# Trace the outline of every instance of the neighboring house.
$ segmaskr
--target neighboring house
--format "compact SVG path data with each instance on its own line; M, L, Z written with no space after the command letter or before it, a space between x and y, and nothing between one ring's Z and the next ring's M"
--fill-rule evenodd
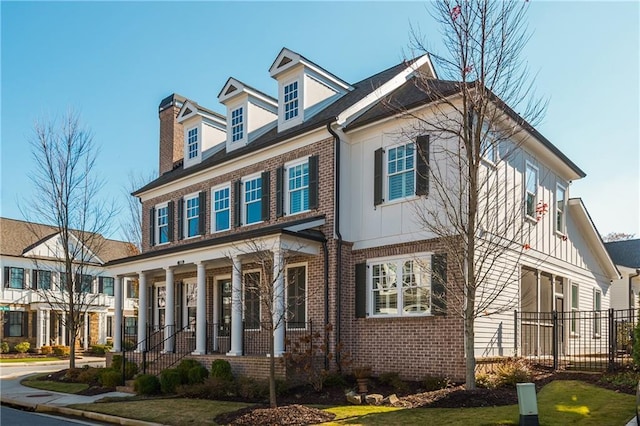
M611 287L611 307L615 309L637 309L640 307L638 303L640 295L640 239L630 239L632 240L617 241L605 243L606 248L621 274L622 277L613 281Z
M28 340L33 348L51 345L69 345L69 335L63 318L65 311L64 306L54 306L53 297L45 297L45 292L58 291L62 267L59 261L59 234L56 227L0 217L0 280L3 284L0 293L3 323L1 340L13 345ZM85 349L93 344L104 343L114 337L114 278L103 269L104 262L132 254L131 245L124 242L106 239L99 237L94 240L100 248L88 256L82 279L82 283L88 294L86 298L87 303L82 330L77 341ZM136 304L134 283L127 280L127 286L130 292L126 298L124 314L135 321L134 308Z
M418 114L429 114L428 106L434 99L417 88L416 73L420 71L439 93L456 94L456 82L438 80L428 55L400 64L351 85L301 55L283 48L268 71L278 84L276 99L230 77L217 97L227 110L223 116L179 95L171 95L160 102L160 176L134 193L143 205L143 243L140 255L112 261L107 266L119 287L126 277L140 280L139 342L147 336L147 326L170 333L180 329L195 337L195 355L228 358L235 371L257 375L266 374L264 335L260 303L247 289L255 279L265 279L245 255L253 246L273 253L275 271L287 269L275 286L286 289L280 300L290 320L276 331L275 354L280 356L297 336L330 325L330 351L349 352L354 365L371 365L375 374L394 371L407 378L420 379L428 375L446 375L455 380L464 379L463 319L451 309L461 299L450 284L459 278L447 264L445 246L422 226L415 213L421 202L430 202L427 160L439 161L434 147L443 142L420 134L415 140L402 135L410 120L400 120L383 99L389 98ZM534 128L527 127L521 143L496 145L496 155L515 147L518 153L497 168L518 204L546 202L554 208L540 220L527 218L523 207L520 220L529 236L525 253L519 249L499 260L501 271L510 271L516 277L497 302L514 306L507 312L490 312L476 321L476 355L483 356L542 353L531 342L515 344L514 310L588 310L609 308L609 282L618 275L580 199L569 199L569 183L586 175ZM520 333L536 333L545 325L535 321ZM303 305L291 303L291 294L307 296ZM164 350L174 350L168 338Z

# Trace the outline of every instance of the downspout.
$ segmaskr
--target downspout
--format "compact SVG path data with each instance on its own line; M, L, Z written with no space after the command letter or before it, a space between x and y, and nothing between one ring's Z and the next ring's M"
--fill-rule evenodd
M629 301L629 309L634 309L633 302L634 297L632 296L634 295L633 290L632 280L637 277L640 276L640 269L636 269L636 273L633 275L629 275L628 279Z
M339 351L341 340L341 277L342 265L341 252L343 240L340 230L340 158L340 138L336 132L331 128L331 122L326 124L328 132L334 137L335 147L335 162L334 185L334 228L337 239L336 254L336 269L335 273L336 285L336 324L335 331L336 335L335 350L335 358L338 371L341 372L340 351Z
M325 300L324 315L324 335L325 342L328 342L328 334L327 327L329 323L329 262L328 258L329 254L327 240L325 235L325 239L322 243L323 247L324 261L324 296ZM329 370L329 345L325 343L325 355L324 360L325 366L325 370Z

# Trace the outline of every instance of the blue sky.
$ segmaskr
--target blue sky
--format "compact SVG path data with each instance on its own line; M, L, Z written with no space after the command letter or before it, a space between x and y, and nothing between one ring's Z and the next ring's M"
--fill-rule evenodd
M33 186L28 177L33 169L28 142L35 119L62 114L70 108L79 112L101 149L97 173L108 181L102 196L123 202L129 174L146 175L158 172L158 105L161 99L175 91L215 111L225 112L215 97L230 75L275 97L276 85L267 70L283 46L295 50L348 82L355 82L401 61L408 52L410 23L419 24L431 50L441 51L439 31L426 11L428 4L413 2L200 2L188 3L166 2L1 2L1 216L22 219L17 203L30 195ZM548 110L538 129L587 173L586 178L571 185L571 196L583 198L598 229L604 234L615 230L640 234L639 102L640 2L548 2L531 0L528 18L533 35L524 52L532 73L536 74L535 91L549 100ZM112 236L119 237L116 226Z

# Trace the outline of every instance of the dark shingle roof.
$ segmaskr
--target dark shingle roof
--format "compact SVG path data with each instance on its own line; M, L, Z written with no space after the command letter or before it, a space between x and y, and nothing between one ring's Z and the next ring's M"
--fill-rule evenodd
M352 85L354 89L335 101L303 123L281 132L277 132L276 126L246 146L227 153L225 149L204 160L199 164L186 168L177 168L162 175L153 181L133 193L135 195L160 186L176 179L181 178L251 152L273 145L286 139L324 126L328 123L334 121L337 115L364 98L380 86L391 79L407 66L407 62L403 62L397 65L365 79ZM172 96L161 102L161 107L172 101Z
M640 268L640 239L635 239L631 240L617 241L605 243L605 246L610 256L616 265L619 265L632 268Z

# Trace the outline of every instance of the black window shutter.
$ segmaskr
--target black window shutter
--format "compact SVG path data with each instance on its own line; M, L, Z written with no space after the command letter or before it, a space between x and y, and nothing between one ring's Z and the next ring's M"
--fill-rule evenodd
M241 199L242 195L241 192L242 181L238 180L233 183L233 202L234 222L234 227L238 227L242 225L241 214L241 210L242 206Z
M309 209L317 209L319 205L318 195L319 183L319 159L318 155L314 155L309 158Z
M31 320L31 336L29 337L36 338L37 336L37 328L38 330L37 323L37 311L32 311Z
M4 315L6 320L4 322L4 337L9 337L10 335L10 321L12 313L13 312L5 312Z
M4 267L4 287L9 287L10 277L10 268L8 267Z
M201 191L199 195L199 223L198 221L199 227L199 235L206 235L206 222L207 202L206 197L207 199L207 191Z
M169 201L167 205L167 209L168 235L168 239L169 241L173 241L175 237L174 227L175 209L175 205L174 201Z
M31 283L32 289L37 290L38 286L37 287L38 281L38 274L36 269L33 269L31 272Z
M374 206L382 204L384 200L383 197L383 154L384 152L382 148L380 148L375 151L374 156Z
M24 311L23 313L22 311L22 337L27 337L28 335L28 312Z
M282 166L276 170L276 217L282 217L284 214L284 188L285 172L285 168Z
M355 265L355 281L356 287L355 298L356 304L355 308L356 318L365 318L366 316L366 263L360 263Z
M261 207L262 211L261 218L262 221L270 221L270 172L266 171L261 173L261 188L262 192Z
M155 244L155 207L151 207L149 213L149 219L150 223L149 236L150 246L154 246Z
M177 211L178 225L177 223L178 229L178 240L182 240L184 237L184 226L183 222L184 210L184 199L182 198L178 200Z
M104 289L103 281L103 277L98 277L98 293L103 293Z
M436 315L445 315L447 311L446 298L447 270L447 254L433 254L432 259L432 313Z
M417 166L416 181L416 195L420 196L424 196L428 195L429 187L429 171L428 167L429 159L429 135L422 135L417 137L416 142L416 151L417 156L416 161Z

